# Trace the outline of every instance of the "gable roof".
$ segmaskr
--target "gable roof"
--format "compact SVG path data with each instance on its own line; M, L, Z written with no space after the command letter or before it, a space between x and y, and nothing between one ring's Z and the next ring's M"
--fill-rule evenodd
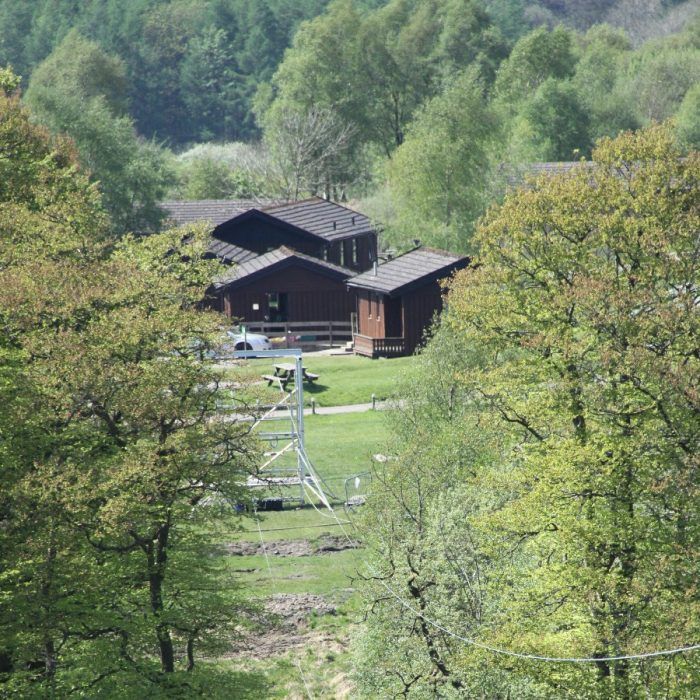
M170 200L161 202L160 206L166 213L169 220L178 226L199 222L210 222L216 229L225 224L257 218L262 218L274 222L281 222L284 226L304 235L323 239L329 242L371 233L375 230L367 216L334 202L317 197L303 200L283 203L269 201L247 200Z
M288 226L328 241L334 241L369 233L374 230L368 217L353 210L331 201L316 196L309 199L281 204L276 204L255 208L243 213L236 218L241 219L252 218L258 213L282 222Z
M455 254L440 250L424 247L420 247L379 265L375 274L374 270L368 270L348 280L348 286L370 290L391 296L397 296L428 283L447 276L453 271L468 266L470 259L466 256Z
M246 211L260 206L260 202L255 200L226 200L209 199L205 200L172 200L160 202L160 207L166 211L168 219L179 226L193 223L206 221L216 226L229 220Z
M346 280L353 275L353 271L326 261L309 256L283 246L243 262L228 270L214 280L214 288L217 290L239 286L256 278L265 276L279 270L293 265L297 265L308 270L342 281Z

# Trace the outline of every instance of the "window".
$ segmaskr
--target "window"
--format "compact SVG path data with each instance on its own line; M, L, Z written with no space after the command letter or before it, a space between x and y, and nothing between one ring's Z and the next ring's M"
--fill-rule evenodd
M358 264L358 240L355 238L353 238L351 244L352 242L352 263L355 268Z
M368 297L368 318L372 320L372 306L373 294L369 292Z

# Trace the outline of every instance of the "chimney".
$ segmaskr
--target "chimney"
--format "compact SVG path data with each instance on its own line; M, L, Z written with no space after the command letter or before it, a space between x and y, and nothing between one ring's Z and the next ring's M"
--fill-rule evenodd
M378 264L376 258L373 262L373 275L376 276L377 276L378 272Z
M337 225L336 221L333 221L333 230L336 230L337 226Z
M354 227L355 223L355 216L352 216L352 224Z

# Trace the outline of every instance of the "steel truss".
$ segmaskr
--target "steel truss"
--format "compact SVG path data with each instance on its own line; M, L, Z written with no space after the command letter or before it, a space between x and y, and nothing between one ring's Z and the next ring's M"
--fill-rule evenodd
M259 469L257 475L248 478L247 486L251 488L280 487L299 486L299 499L302 504L311 497L315 497L332 513L331 500L337 498L314 467L306 451L305 442L302 352L296 348L286 350L237 351L232 355L237 359L286 358L295 360L294 387L289 391L280 386L280 395L278 401L262 415L255 419L253 426L257 436L270 444L271 450L264 453L265 460ZM296 468L280 466L276 463L282 456L294 452L296 456ZM260 426L270 424L286 428L283 430L259 430Z

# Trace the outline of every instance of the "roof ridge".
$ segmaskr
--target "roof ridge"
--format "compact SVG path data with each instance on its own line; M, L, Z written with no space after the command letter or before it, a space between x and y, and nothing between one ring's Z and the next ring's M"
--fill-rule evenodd
M463 257L463 254L429 246L422 246L422 245L408 252L414 252L420 250L440 255L446 256Z
M273 208L294 205L317 200L324 201L329 201L324 199L317 196L313 196L299 200L291 200L283 201L261 207L259 210L262 211Z

